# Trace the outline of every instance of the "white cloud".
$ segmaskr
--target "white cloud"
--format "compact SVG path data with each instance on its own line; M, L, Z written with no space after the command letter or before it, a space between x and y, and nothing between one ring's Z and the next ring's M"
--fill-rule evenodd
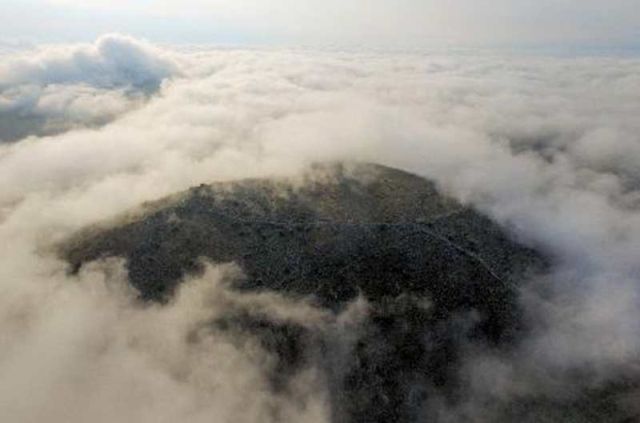
M42 49L35 54L31 52L5 61L0 68L0 87L4 88L19 84L27 83L40 85L82 83L101 88L131 87L141 89L157 87L163 79L172 75L177 69L171 59L151 45L125 36L115 34L101 37L94 44Z
M11 141L31 135L42 135L63 132L74 126L98 126L108 122L127 110L131 110L144 102L145 97L158 90L162 81L178 73L178 67L172 58L148 44L121 35L106 35L97 40L94 45L86 45L50 47L7 55L0 65L0 141Z
M190 347L179 342L185 328L200 321L184 298L168 308L139 308L118 286L117 267L95 268L79 281L66 278L63 265L46 254L46 248L84 226L117 214L146 201L208 181L293 172L310 161L335 159L366 160L396 166L433 178L451 193L482 208L526 240L553 255L558 271L531 287L532 291L546 282L552 295L545 302L529 292L525 297L529 312L542 324L520 353L525 360L484 361L473 368L475 378L501 383L487 395L509 395L565 382L565 370L585 365L602 379L616 371L633 369L640 346L636 339L640 236L639 111L640 61L629 59L555 59L469 55L456 56L319 53L284 51L203 50L171 54L148 46L113 50L98 46L45 51L21 58L22 67L4 67L4 79L26 91L33 84L38 107L91 115L94 103L73 90L95 90L101 103L124 104L121 91L152 78L176 75L162 84L157 95L124 114L118 107L111 124L98 128L71 129L61 134L0 145L0 239L11 240L0 245L0 326L1 330L0 399L8 421L52 415L60 421L73 421L60 406L70 404L81 422L94 413L140 421L209 419L215 414L222 421L257 421L273 398L260 389L260 357L242 355L216 338ZM322 397L309 396L308 414L293 416L292 421L323 421ZM229 367L209 361L201 347L235 357ZM258 402L244 411L233 395L248 389ZM190 289L209 291L202 284L220 277L214 271ZM554 368L542 377L531 379L532 368ZM233 383L219 388L214 378L232 378ZM168 57L180 57L170 66L162 65ZM29 69L16 76L6 69ZM115 285L103 282L114 272ZM124 39L115 36L115 47Z

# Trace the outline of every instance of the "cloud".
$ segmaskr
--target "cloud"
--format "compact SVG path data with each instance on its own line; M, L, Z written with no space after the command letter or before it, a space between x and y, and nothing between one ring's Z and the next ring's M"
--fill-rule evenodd
M148 44L126 36L114 34L101 37L92 45L85 45L66 47L52 47L41 49L34 54L30 52L7 62L0 68L0 88L21 84L36 84L40 85L84 83L99 88L118 88L157 89L162 80L176 72L177 67L169 58L156 48Z
M29 135L42 135L58 133L77 126L99 126L111 121L117 116L142 104L148 96L158 91L162 81L178 73L178 66L170 56L148 44L120 35L107 35L100 38L92 45L47 47L8 55L0 66L0 141L14 141Z
M283 299L262 295L248 300L226 290L224 280L237 271L232 268L209 268L200 279L186 282L172 303L164 307L154 306L141 307L126 284L122 264L114 261L96 264L82 274L72 287L62 273L32 282L48 292L42 303L26 317L20 303L3 303L2 318L5 336L2 340L2 376L0 418L9 421L87 421L105 422L120 421L169 422L182 421L207 422L214 416L222 421L263 422L275 421L266 412L271 408L279 408L282 415L296 421L327 422L321 387L312 371L298 375L296 395L279 397L273 394L264 375L271 365L260 345L248 339L240 344L213 330L213 321L231 310L247 310L250 314L261 307L275 310L286 305ZM19 291L13 290L13 300L32 299L24 286Z
M250 345L246 350L210 334L194 345L183 342L187 333L229 305L221 302L220 284L229 269L211 269L203 278L189 282L175 303L165 307L138 305L126 291L118 264L98 264L76 281L46 250L84 226L114 216L142 203L204 182L294 173L310 162L320 160L365 160L395 166L432 178L444 190L492 215L518 238L547 252L554 260L554 273L527 283L521 296L533 332L512 355L496 356L482 349L472 352L461 374L470 381L468 395L454 405L428 404L453 420L472 415L476 421L494 421L500 405L532 395L556 395L604 385L621 374L636 376L639 345L637 341L640 228L639 120L640 61L632 59L504 58L493 55L429 55L197 49L169 52L114 36L109 47L82 46L25 54L13 69L28 69L0 78L5 87L33 87L39 108L49 105L48 117L67 109L103 118L81 91L99 92L100 103L117 103L110 125L80 129L73 118L67 132L0 145L0 240L0 299L0 402L7 421L52 416L52 421L85 421L88 416L140 421L181 420L262 421L275 406L296 421L323 421L327 418L321 382L311 373L302 376L313 390L300 389L306 408L292 405L290 399L275 396L262 384L268 354ZM269 297L268 302L286 316L325 322L312 310ZM160 93L134 105L126 102L129 90L142 90L150 79L161 85Z

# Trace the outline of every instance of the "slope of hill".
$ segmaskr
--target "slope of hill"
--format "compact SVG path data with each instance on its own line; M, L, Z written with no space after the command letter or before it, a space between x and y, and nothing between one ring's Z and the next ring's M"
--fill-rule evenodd
M357 339L347 347L336 345L332 331L318 331L294 322L285 322L251 310L243 310L211 323L212 329L237 337L257 337L264 350L276 358L270 377L275 390L286 390L290 376L311 365L322 369L328 385L335 422L372 422L415 421L424 415L422 404L434 395L451 399L460 393L459 367L464 349L471 344L507 351L524 332L517 300L517 284L533 272L543 272L547 264L540 254L515 242L507 233L484 215L438 192L432 182L402 171L372 164L326 164L313 166L302 177L276 180L251 180L203 185L144 206L140 210L111 222L85 230L62 246L62 254L76 272L87 262L111 256L126 258L130 281L144 300L166 301L186 274L197 274L203 268L202 258L215 263L236 262L244 272L233 284L233 289L242 292L274 292L297 301L310 301L315 307L337 316L359 298L368 302L368 318L359 325ZM335 360L339 350L343 358Z

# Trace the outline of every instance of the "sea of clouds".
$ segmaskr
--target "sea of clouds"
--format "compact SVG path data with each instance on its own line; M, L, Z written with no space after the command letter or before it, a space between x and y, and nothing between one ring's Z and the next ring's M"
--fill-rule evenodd
M327 390L313 371L302 373L289 394L270 392L263 376L271 358L256 344L239 344L199 328L231 307L270 307L294 321L345 332L354 316L321 316L317 310L276 297L241 298L223 288L234 266L210 267L204 276L189 280L169 305L141 305L126 283L122 262L99 262L72 278L52 247L82 228L152 200L202 183L248 177L293 174L316 160L366 160L405 169L435 180L442 190L481 209L510 230L514 237L547 253L553 261L553 274L523 284L522 302L534 331L512 358L480 353L468 359L464 369L472 393L459 404L443 407L442 416L454 422L473 414L475 421L491 421L490 403L525 395L562 395L640 372L640 60L631 58L564 58L461 53L445 54L160 47L122 35L105 35L90 45L43 46L1 53L0 64L0 421L15 422L153 422L198 421L245 422L291 421L328 422Z

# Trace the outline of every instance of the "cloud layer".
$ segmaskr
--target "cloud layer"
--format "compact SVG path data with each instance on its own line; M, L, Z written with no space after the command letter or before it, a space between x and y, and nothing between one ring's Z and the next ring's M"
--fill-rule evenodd
M208 333L190 343L186 336L204 321L229 306L219 288L229 269L211 268L204 277L187 283L181 296L167 307L138 305L126 288L119 263L97 264L78 279L67 277L64 264L53 258L49 247L82 227L120 213L143 202L205 182L292 173L314 160L365 160L395 166L435 179L444 190L486 211L521 239L553 255L555 272L543 280L530 281L521 297L536 331L514 357L496 357L482 353L471 355L464 371L470 386L469 397L455 405L432 404L452 421L473 417L475 421L493 421L489 404L528 394L560 395L571 387L598 386L620 374L637 373L640 227L640 121L640 62L632 59L557 59L471 55L397 55L225 50L162 50L122 36L107 36L91 46L50 47L12 57L0 70L1 101L0 120L16 142L0 144L0 240L0 346L0 421L101 421L179 421L328 421L324 392L315 374L303 374L299 398L283 398L265 389L263 375L270 357L256 346L239 347ZM15 131L14 111L22 101L27 112L49 121L59 117L63 128L45 136L40 130ZM258 300L290 311L293 306L276 297ZM305 308L301 315L313 323L317 316ZM107 116L110 123L102 126L93 123ZM578 369L583 377L577 381L569 377Z

